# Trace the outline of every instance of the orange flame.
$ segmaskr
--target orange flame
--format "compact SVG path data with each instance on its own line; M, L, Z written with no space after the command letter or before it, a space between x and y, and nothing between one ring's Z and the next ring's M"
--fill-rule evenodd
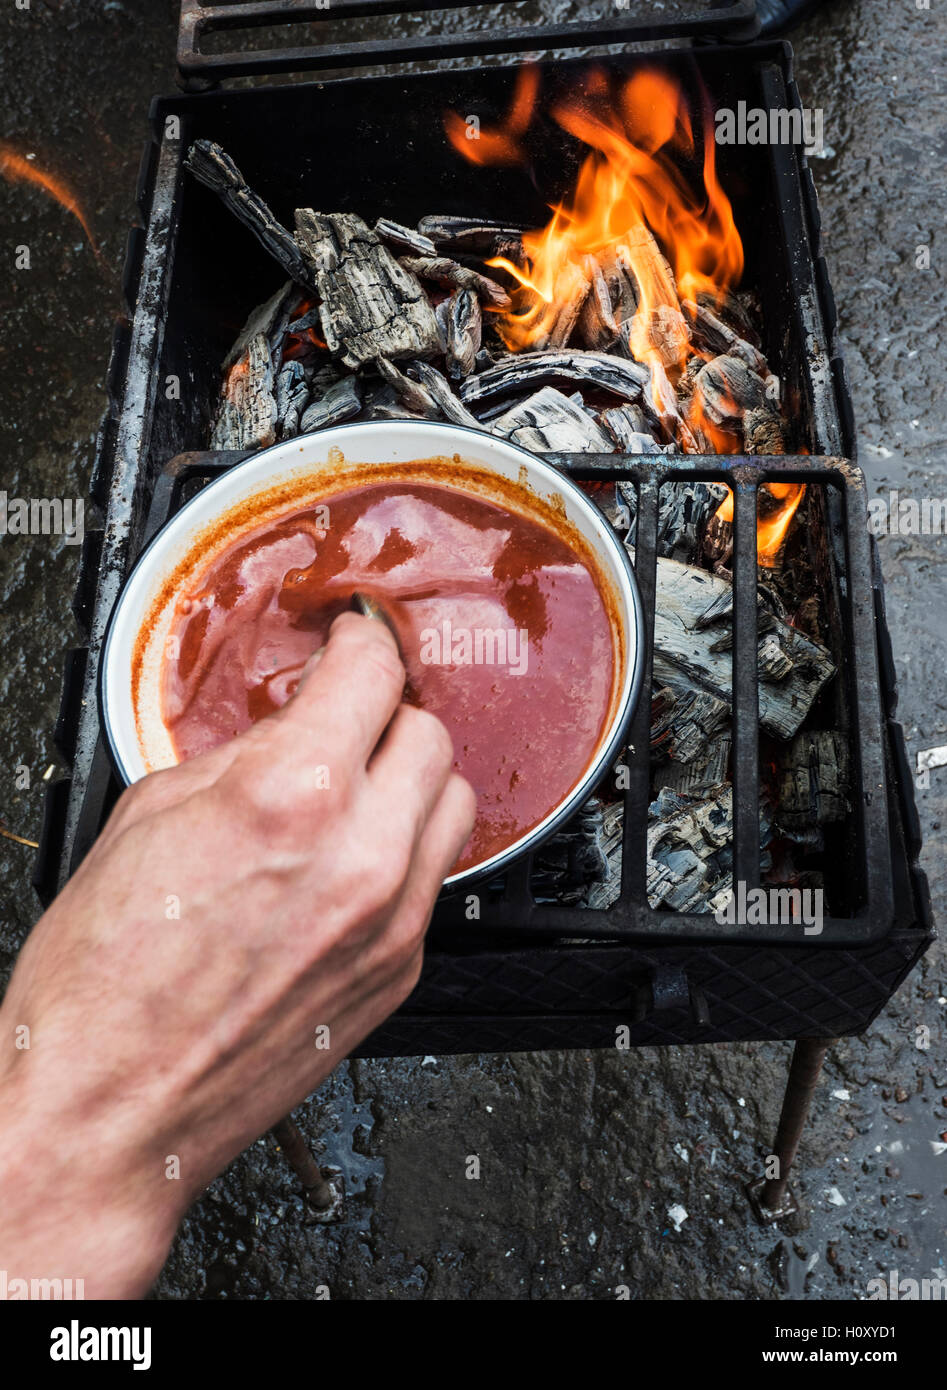
M762 515L762 508L758 508L757 531L757 541L758 563L761 567L774 568L791 523L805 492L805 484L769 482L763 485L761 491L775 506L767 505L767 515ZM734 516L734 496L730 488L715 513L715 519L732 524Z
M28 182L43 189L78 220L98 260L100 255L87 220L76 198L67 185L59 178L42 170L20 155L8 144L0 141L0 175L12 182Z
M519 139L526 131L531 121L539 88L540 77L538 69L532 65L525 65L518 71L513 99L506 121L495 129L472 128L464 118L455 112L449 111L444 115L445 131L454 148L472 162L479 165L516 165L524 162L526 157Z
M597 70L586 82L581 98L564 100L553 107L552 116L564 130L591 147L570 198L552 207L553 218L543 230L524 234L525 270L499 256L488 263L507 272L516 283L512 307L497 326L510 350L556 345L556 334L567 333L590 287L590 257L626 266L637 289L638 307L617 325L633 356L651 367L653 396L660 407L668 379L673 383L694 351L680 303L708 291L718 298L743 275L743 251L730 204L717 179L713 125L709 111L704 113L700 183L687 179L682 167L695 162L696 144L690 113L681 89L665 73L646 69L627 80L614 101L607 76ZM467 140L465 122L453 113L446 118L447 132L457 150L476 164L522 162L521 137L535 104L537 76L531 71L530 85L520 84L506 128L478 141ZM730 453L739 441L729 435Z

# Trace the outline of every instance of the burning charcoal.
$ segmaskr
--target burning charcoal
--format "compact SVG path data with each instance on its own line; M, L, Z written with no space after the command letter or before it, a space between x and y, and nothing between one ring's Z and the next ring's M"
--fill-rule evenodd
M766 400L764 382L741 359L727 355L721 355L706 363L697 375L694 388L699 394L708 417L716 424L723 427L739 426L745 411L762 407Z
M382 358L377 361L375 365L379 373L392 389L400 402L414 415L421 418L436 419L440 417L441 411L437 403L424 386L406 376L393 364Z
M193 142L184 164L198 180L217 194L238 219L247 227L294 281L312 290L316 287L292 234L275 217L265 202L247 186L240 171L229 156L216 143L204 139Z
M436 248L433 241L420 233L386 218L378 218L373 231L383 240L401 250L407 250L423 256L436 256Z
M762 315L761 307L757 301L748 307L744 303L747 294L742 291L737 295L725 290L719 296L702 290L697 296L698 306L707 310L733 330L737 335L752 346L760 348L760 338L754 323L761 321Z
M364 419L416 419L429 418L413 411L401 400L397 393L391 386L384 384L370 394L364 406Z
M628 231L624 242L615 248L616 257L638 286L637 300L641 301L642 295L640 282L642 278L648 281L646 302L658 302L670 305L678 303L674 272L651 232L641 221Z
M537 451L609 453L613 451L613 444L582 406L550 387L545 387L528 399L520 403L492 422L492 432L509 439L527 449Z
M439 351L441 355L446 355L448 346L448 338L450 303L449 296L436 304L434 310L438 334Z
M301 419L300 433L305 434L312 433L350 418L358 413L361 408L361 388L356 377L351 375L343 378L330 387L321 398L309 405Z
M717 509L726 493L724 484L694 482L667 484L660 489L657 544L657 555L686 563L694 559L698 550L698 538L706 525L708 519ZM636 542L636 495L633 483L622 482L618 487L631 522L626 541L632 547Z
M454 393L447 379L429 363L417 360L409 369L410 374L416 378L436 402L443 416L453 423L482 431L485 427L466 408Z
M701 618L713 606L724 611L724 596L731 587L727 581L689 564L661 557L657 561L657 590L654 635L654 679L662 684L681 685L698 693L709 693L731 705L732 660L730 651L723 648L725 635L713 626L701 626ZM762 728L785 740L795 735L824 685L835 673L835 666L826 648L774 617L770 625L793 668L779 682L762 678L759 686L759 717Z
M446 258L402 257L400 263L410 274L446 287L471 288L480 299L494 309L506 311L512 307L509 295L497 282L474 270Z
M792 669L793 662L782 646L776 634L770 633L763 635L758 644L758 667L760 676L768 680L777 681L785 679Z
M647 332L648 341L652 349L657 352L664 367L669 368L682 361L689 349L690 333L683 315L679 310L670 305L660 304L651 310L648 321Z
M626 446L625 441L640 436L650 437L644 413L637 405L624 404L619 406L611 407L601 412L600 418L601 422L618 447L626 452L633 453L641 451ZM653 452L661 452L655 441Z
M703 447L703 439L692 430L683 418L675 391L663 367L657 363L652 363L649 377L643 388L643 400L647 411L661 426L667 438L671 441L679 443L688 453L714 452Z
M223 362L222 367L226 370L245 354L252 339L259 335L266 337L272 360L272 340L275 326L279 321L283 308L293 289L292 282L285 282L271 298L251 311L241 331Z
M277 423L280 437L284 439L293 437L300 432L300 420L309 400L310 388L303 365L299 360L292 360L283 366L277 377L276 390Z
M803 831L814 824L821 825L845 819L849 811L850 765L848 745L844 735L835 731L806 731L797 735L780 760L777 821L781 829L793 832Z
M316 305L301 316L291 321L287 325L286 332L292 336L301 336L311 330L319 330L321 326L320 308Z
M224 391L211 436L210 449L252 449L269 446L274 442L277 410L273 393L274 385L272 363L268 342L264 333L257 333L251 338L244 354L231 366L225 382Z
M785 454L785 439L782 423L778 415L768 406L747 410L743 423L745 453L749 454L780 455Z
M308 392L308 385L305 380L305 373L302 363L298 361L290 361L281 368L276 380L276 400L277 416L281 420L287 411L291 397L295 394L300 384L305 385Z
M707 692L696 691L681 685L671 683L662 687L652 698L650 745L653 752L665 754L674 761L684 764L694 761L710 743L715 743L717 734L729 723L730 707L727 702Z
M480 304L474 291L468 288L457 288L450 297L447 319L447 361L451 376L462 379L473 371L481 340L482 322Z
M537 350L546 349L553 351L563 348L568 342L590 291L590 283L584 271L577 265L570 263L557 277L555 300L549 304L539 304L540 310L539 320L534 329L533 345Z
M717 795L696 799L663 788L649 808L647 883L648 898L652 907L663 905L678 911L709 911L709 899L719 891L726 873L718 853L732 841L733 823L732 787L725 785L716 789Z
M705 798L714 788L726 783L732 740L729 734L719 733L711 743L705 741L699 753L687 762L671 761L661 764L654 769L653 780L656 792L667 790L689 796Z
M613 314L610 290L598 260L590 255L586 260L586 276L589 288L579 316L578 333L587 349L605 351L613 345L619 336L619 325Z
M355 369L379 357L394 359L410 356L432 355L438 351L438 336L434 313L418 280L394 258L362 220L353 214L320 214L311 209L296 209L296 240L318 288L322 331L330 352L339 354L346 365Z
M695 335L704 346L714 353L732 355L744 361L758 375L765 380L770 372L765 358L756 346L742 338L728 325L719 318L704 304L685 301L683 307L693 323Z
M626 246L607 248L599 253L597 259L608 289L613 319L619 327L629 324L637 311L638 297L637 282L628 268L630 264L630 249Z
M472 403L514 391L564 380L589 383L632 401L639 399L649 374L646 368L625 359L602 353L570 350L560 352L541 352L514 354L502 358L493 366L466 380L459 389L464 402Z
M495 359L489 349L482 347L477 353L475 359L475 371L480 372L484 371L495 364Z
M534 894L546 896L553 895L561 902L578 902L585 889L601 881L609 871L606 849L609 839L607 824L613 808L598 798L591 798L565 827L540 847L534 859L531 881Z
M446 215L430 215L422 218L418 225L418 232L432 241L439 252L459 255L471 255L483 258L502 256L517 265L523 265L522 229L480 219Z

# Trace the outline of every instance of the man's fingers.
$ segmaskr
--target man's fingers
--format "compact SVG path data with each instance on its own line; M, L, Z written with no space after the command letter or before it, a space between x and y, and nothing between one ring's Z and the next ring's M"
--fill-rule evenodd
M369 765L369 785L381 804L396 808L399 818L413 822L415 841L427 822L439 800L450 775L453 761L453 747L451 738L441 721L434 716L412 706L400 705Z
M457 773L451 773L440 797L422 833L408 876L398 912L419 908L429 917L436 896L460 855L473 829L476 811L476 797L470 784Z
M356 758L364 767L401 701L406 675L394 640L383 623L352 613L343 613L333 622L326 646L308 663L295 693L282 709L270 716L263 726L275 735L299 738L301 754L315 741L343 762Z

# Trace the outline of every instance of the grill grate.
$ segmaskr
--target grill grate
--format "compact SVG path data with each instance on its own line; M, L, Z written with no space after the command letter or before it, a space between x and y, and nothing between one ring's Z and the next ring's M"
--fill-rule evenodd
M760 885L760 800L758 694L756 521L758 488L769 479L833 487L839 496L845 570L842 621L844 648L839 679L848 681L857 861L850 867L861 888L860 904L850 917L825 917L818 946L854 945L877 940L890 930L894 912L887 800L874 792L886 784L864 479L860 471L844 460L814 457L635 456L555 454L545 456L577 481L634 482L638 498L635 566L644 614L647 654L651 652L655 601L659 494L662 486L685 481L725 481L735 492L733 571L733 718L734 880L751 889ZM645 890L647 810L650 799L650 663L631 729L627 787L624 791L624 832L620 897L605 910L536 901L531 888L533 856L525 856L482 895L480 926L528 940L557 936L599 941L683 941L800 942L800 925L791 923L735 926L720 924L712 914L656 910L649 906ZM143 546L188 497L244 456L209 453L180 454L159 475L144 531ZM101 747L93 758L100 771L92 780L76 842L87 849L117 791ZM444 896L435 913L435 926L469 931L466 894Z
M304 0L257 0L253 3L202 4L199 0L182 0L177 56L178 69L184 82L321 69L325 70L452 57L467 57L511 52L521 54L561 48L676 39L746 41L759 34L755 0L712 0L701 9L692 3L679 12L650 0L627 0L608 7L607 17L574 19L554 24L524 23L502 28L471 28L466 32L413 35L403 25L396 37L335 41L330 27L339 21L369 19L469 8L468 0L332 0L331 4L308 3ZM237 45L220 51L208 51L203 43L211 34L279 27L307 22L329 32L308 44L254 49ZM528 15L529 8L520 0L500 0L508 11Z

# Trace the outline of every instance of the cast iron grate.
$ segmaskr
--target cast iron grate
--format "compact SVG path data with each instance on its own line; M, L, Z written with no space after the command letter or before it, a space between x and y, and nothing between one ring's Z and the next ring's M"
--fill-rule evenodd
M599 456L581 454L547 456L577 480L634 482L638 496L636 570L644 614L646 651L650 654L655 602L659 498L661 486L691 480L728 482L735 494L733 573L733 707L734 881L751 889L760 885L760 800L757 627L757 495L762 482L773 479L834 487L839 497L845 568L842 622L844 645L842 679L846 681L850 708L856 860L850 868L860 887L859 904L848 917L826 917L816 943L821 947L866 943L889 932L894 912L887 800L876 792L885 785L884 748L863 476L845 460L803 457ZM531 887L532 857L527 855L482 895L480 922L485 929L502 930L521 940L553 936L610 941L723 941L799 943L803 928L792 922L736 926L720 924L712 914L657 911L649 906L645 890L647 810L650 799L650 670L646 667L643 691L630 732L631 755L627 760L621 893L607 909L592 909L536 900ZM159 475L144 532L144 545L189 496L231 466L241 456L201 453L178 456ZM76 839L80 848L92 842L117 791L101 753L102 775L92 778ZM436 910L435 925L462 933L470 931L465 893L444 897ZM66 742L69 717L64 713L59 730Z
M754 38L760 29L755 0L711 0L702 7L692 2L679 9L650 0L627 0L608 6L604 17L583 16L550 24L530 22L528 8L518 0L500 0L512 14L527 11L527 22L501 28L470 25L466 32L452 32L449 25L437 34L414 34L403 25L390 37L337 41L330 28L341 20L383 19L393 16L471 8L468 0L332 0L331 4L308 3L304 0L254 0L250 3L203 3L199 0L182 0L177 56L178 67L184 82L321 69L325 70L422 60L513 52L523 54L540 50L674 39L744 41ZM312 43L254 48L238 43L215 51L205 45L211 34L275 28L304 23L315 25L317 35Z

